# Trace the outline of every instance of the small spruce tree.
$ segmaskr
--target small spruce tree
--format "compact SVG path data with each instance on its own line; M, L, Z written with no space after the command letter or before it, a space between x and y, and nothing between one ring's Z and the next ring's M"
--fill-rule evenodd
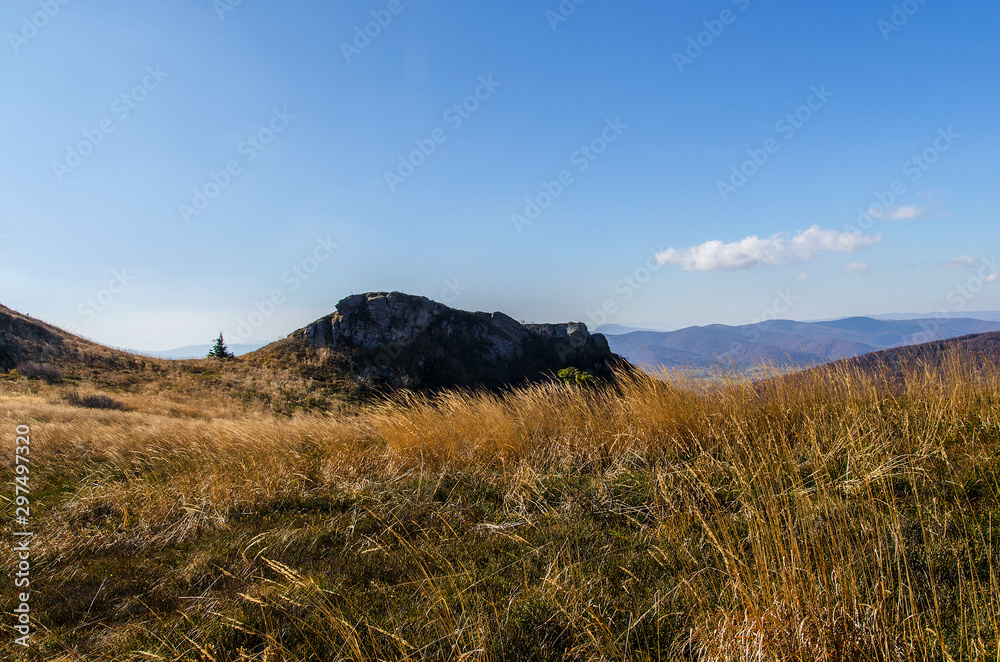
M213 347L206 356L209 358L230 359L236 357L233 353L229 351L224 342L223 334L221 332Z

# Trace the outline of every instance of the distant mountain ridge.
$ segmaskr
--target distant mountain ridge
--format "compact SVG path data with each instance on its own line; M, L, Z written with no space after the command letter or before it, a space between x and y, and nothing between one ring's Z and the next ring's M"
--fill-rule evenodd
M606 323L596 327L593 332L604 334L611 334L620 335L636 331L648 331L665 332L677 330L677 326L649 323L637 323L625 325L610 323Z
M967 335L1000 331L1000 322L964 318L897 320L883 320L870 317L853 317L823 322L800 322L788 320L776 320L741 326L713 325L687 328L671 332L637 331L620 335L606 335L612 351L639 366L685 369L708 369L769 363L784 367L806 367L888 349Z
M889 314L869 315L868 317L881 320L897 320L938 319L940 316L943 320L958 319L971 319L1000 322L1000 311L963 311L959 312L946 312L942 314L896 313Z

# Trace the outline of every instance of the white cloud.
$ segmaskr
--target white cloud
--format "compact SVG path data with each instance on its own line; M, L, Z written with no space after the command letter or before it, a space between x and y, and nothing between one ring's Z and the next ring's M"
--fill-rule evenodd
M696 246L684 249L671 248L656 255L659 264L678 264L686 271L723 271L745 269L757 266L776 266L787 263L801 263L824 251L853 252L881 241L881 235L868 236L858 232L839 232L814 225L788 239L785 233L778 233L769 238L760 238L754 235L739 241L727 243L717 240L708 241Z
M880 214L877 208L869 210L870 214L878 218L889 221L895 221L910 220L921 217L926 213L926 209L913 205L891 208Z
M996 274L991 274L987 276L985 280L988 282L994 282L1000 279L1000 275Z
M859 262L851 262L843 265L845 270L852 273L870 273L872 270L872 265L867 263Z
M962 255L951 258L943 265L947 268L954 269L968 268L976 265L978 261L974 257Z
M795 277L795 280L807 280L811 278L811 275L807 273L803 273Z

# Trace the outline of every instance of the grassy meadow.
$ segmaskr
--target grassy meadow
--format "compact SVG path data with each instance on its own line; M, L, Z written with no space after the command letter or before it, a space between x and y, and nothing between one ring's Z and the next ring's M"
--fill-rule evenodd
M758 382L722 377L714 381L623 374L616 387L581 388L552 383L493 393L400 394L379 399L334 397L305 380L241 364L220 370L209 360L181 376L159 361L115 379L90 374L49 383L12 376L0 380L0 422L11 485L15 426L31 425L32 598L35 629L27 659L212 661L357 660L1000 660L1000 373L957 356L939 365L913 367L903 375L862 372L844 365ZM12 577L2 595L0 658L24 656L12 627ZM88 408L86 395L113 398L122 408ZM14 511L8 488L3 531L8 541ZM0 554L10 576L17 560L7 544Z

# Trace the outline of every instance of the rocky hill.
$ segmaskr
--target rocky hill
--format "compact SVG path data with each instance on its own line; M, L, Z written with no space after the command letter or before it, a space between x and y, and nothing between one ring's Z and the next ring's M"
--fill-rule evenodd
M613 365L623 361L611 352L603 334L591 334L584 323L522 325L503 313L470 312L454 309L424 297L395 292L377 292L350 296L337 303L336 311L295 332L286 339L245 356L246 361L265 361L294 353L299 361L311 365L317 377L330 368L350 373L363 382L393 387L496 386L538 379L572 366L601 378L611 378Z

